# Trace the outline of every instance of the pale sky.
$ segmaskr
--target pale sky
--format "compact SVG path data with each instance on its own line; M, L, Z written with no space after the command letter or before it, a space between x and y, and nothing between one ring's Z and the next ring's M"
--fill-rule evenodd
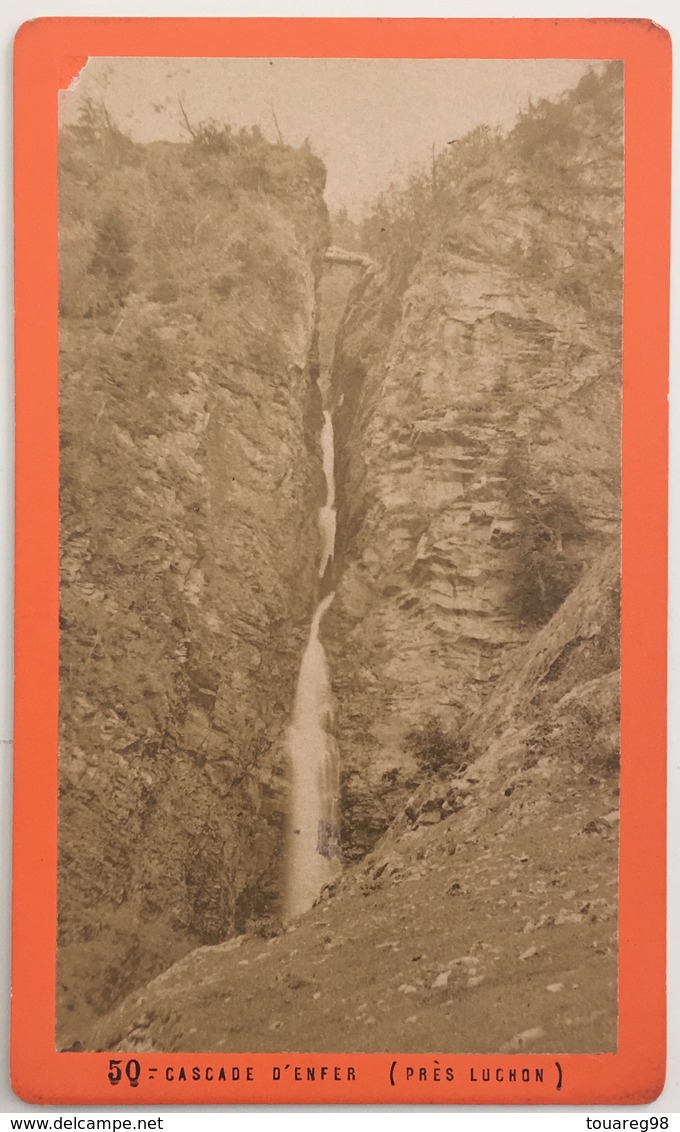
M192 123L211 118L237 126L259 124L268 140L276 140L272 105L285 142L298 146L307 137L328 168L327 201L332 210L344 205L355 216L400 172L429 159L433 143L437 151L481 123L508 128L530 98L551 97L576 84L590 64L581 60L209 59L141 58L93 58L88 62L73 90L62 94L61 121L76 121L80 101L87 96L104 100L113 120L136 140L184 139L177 98L181 98Z

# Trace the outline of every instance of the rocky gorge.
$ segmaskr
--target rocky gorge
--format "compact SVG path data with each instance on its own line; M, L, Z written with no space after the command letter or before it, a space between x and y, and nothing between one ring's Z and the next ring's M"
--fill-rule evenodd
M362 254L336 257L323 196L323 169L311 152L266 145L258 135L199 133L189 146L131 146L103 121L62 144L64 284L62 288L62 674L60 961L62 1047L141 1050L326 1050L607 1051L616 1046L622 169L621 67L610 63L557 100L530 107L507 135L479 128L379 205L362 226ZM345 869L291 925L281 920L281 857L289 795L285 740L301 658L319 592L316 514L324 499L320 441L324 399L334 425L337 529L320 637L327 658L340 772L340 838ZM127 220L89 202L99 162L138 195Z

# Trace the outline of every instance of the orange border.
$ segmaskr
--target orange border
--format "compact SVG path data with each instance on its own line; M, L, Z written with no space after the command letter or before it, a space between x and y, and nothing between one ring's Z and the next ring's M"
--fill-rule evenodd
M671 45L668 32L645 20L367 19L167 19L47 18L24 24L15 43L16 329L16 729L13 932L12 1083L21 1098L37 1103L119 1104L264 1103L488 1103L633 1104L655 1099L663 1085L665 1065L665 810L667 508L667 391L669 330ZM56 881L58 661L57 196L57 92L89 55L95 56L513 58L618 58L625 63L625 221L623 475L622 722L619 1052L615 1055L562 1055L563 1087L557 1091L554 1056L503 1057L504 1062L544 1067L547 1085L469 1084L469 1069L494 1061L474 1055L440 1056L439 1062L454 1067L456 1081L437 1085L404 1082L399 1058L396 1087L390 1084L391 1055L287 1055L290 1063L355 1065L357 1083L273 1083L271 1067L287 1060L280 1055L137 1055L144 1073L151 1064L159 1068L154 1082L112 1088L107 1081L108 1054L54 1052ZM166 1065L234 1064L254 1066L254 1082L174 1085L163 1078ZM433 1055L407 1059L432 1067Z

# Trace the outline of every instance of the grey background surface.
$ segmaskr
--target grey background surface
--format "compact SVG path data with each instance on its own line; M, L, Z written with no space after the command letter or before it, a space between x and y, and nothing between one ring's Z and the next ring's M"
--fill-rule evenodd
M595 17L652 19L669 29L676 45L680 42L680 9L675 0L555 0L548 7L543 0L374 0L283 0L264 2L225 0L108 0L69 0L6 0L0 11L0 42L2 53L0 112L1 291L0 316L0 1113L27 1113L38 1108L19 1101L10 1090L8 1065L11 848L12 631L13 366L12 343L12 92L12 40L19 25L26 20L46 16L246 16L519 17ZM671 343L671 429L669 783L669 985L670 1019L668 1073L665 1093L646 1111L673 1113L680 1111L680 768L680 590L677 564L680 551L680 422L679 418L678 327L680 323L680 253L676 236L680 219L680 194L676 178L673 201L674 233L671 324L677 329ZM674 102L674 164L677 174L680 145L680 97L676 83Z

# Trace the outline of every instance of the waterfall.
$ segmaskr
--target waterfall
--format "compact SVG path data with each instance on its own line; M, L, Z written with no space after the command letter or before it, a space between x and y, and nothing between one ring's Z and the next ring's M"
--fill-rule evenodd
M335 544L336 528L334 467L334 439L332 419L330 412L324 410L324 422L321 435L321 443L323 458L323 469L326 483L327 493L326 503L319 511L319 526L321 542L321 555L319 569L319 577L323 578L327 568L333 557Z
M284 909L286 918L293 918L311 907L324 885L336 877L340 870L340 854L338 812L339 777L337 749L333 735L333 708L326 654L319 638L321 620L332 602L335 593L329 592L320 601L315 611L299 674L288 741L291 781ZM333 558L336 525L332 418L325 410L321 441L327 496L325 504L319 511L319 526L321 546L319 577L323 578Z

